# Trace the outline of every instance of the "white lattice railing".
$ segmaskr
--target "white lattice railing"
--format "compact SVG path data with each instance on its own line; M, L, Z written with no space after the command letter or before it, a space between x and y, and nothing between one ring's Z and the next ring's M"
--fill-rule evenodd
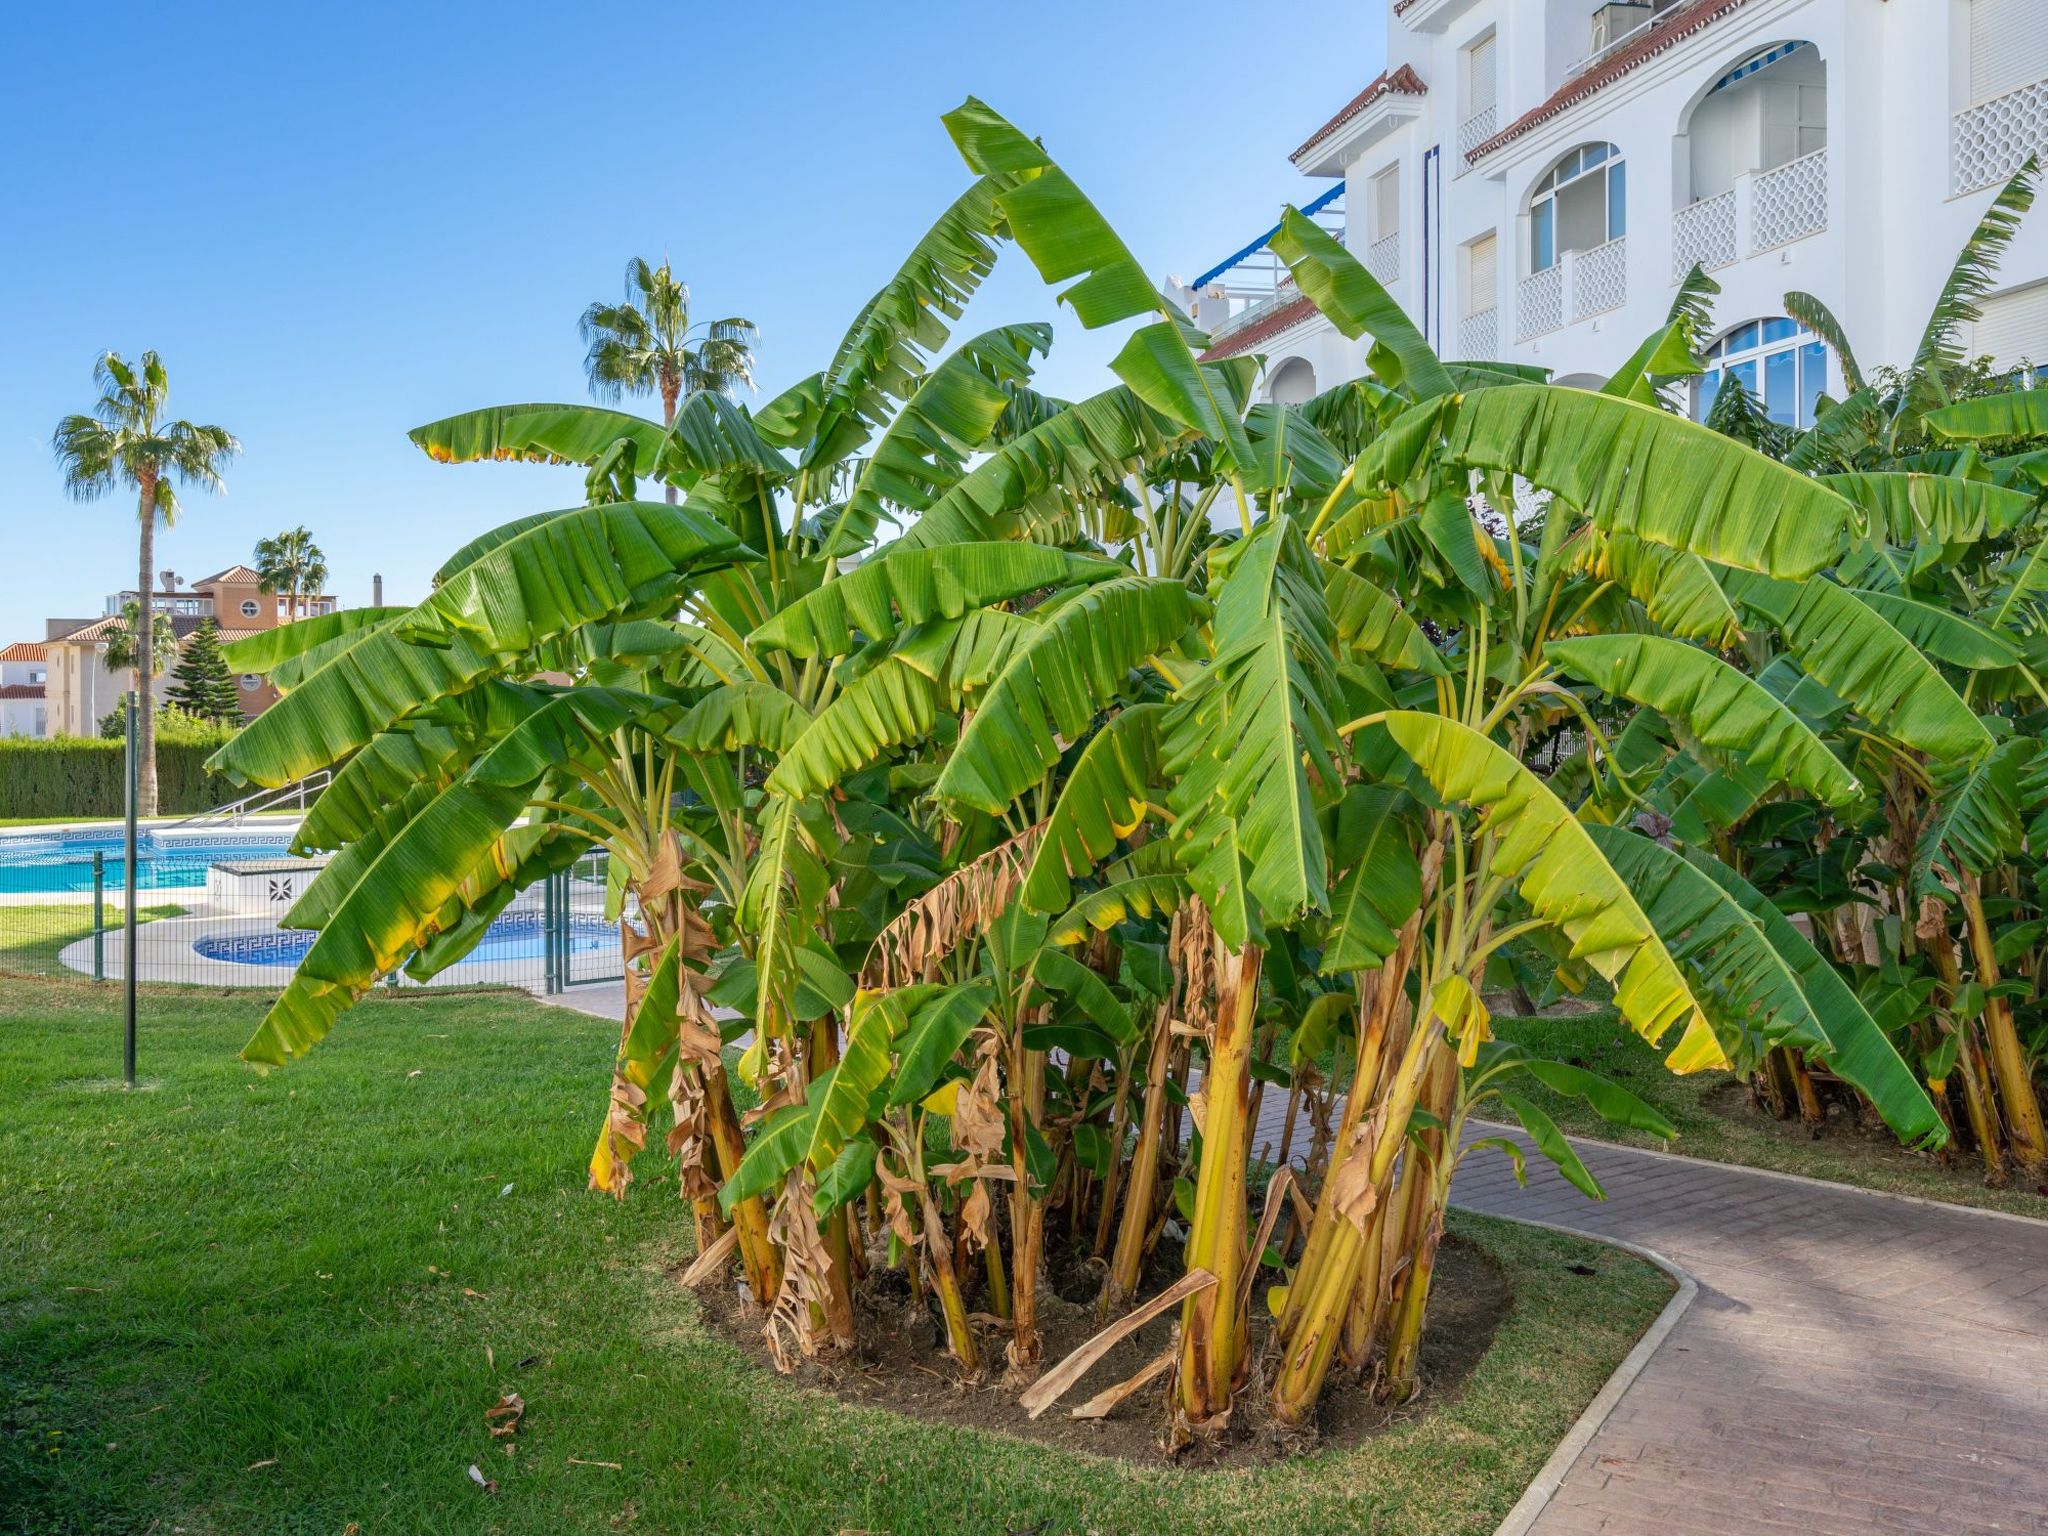
M1673 218L1672 282L1680 282L1696 263L1710 270L1732 264L1738 256L1736 194L1732 191L1704 199L1677 211Z
M1828 221L1827 194L1827 151L1820 149L1755 177L1752 189L1752 252L1769 250L1825 229Z
M1463 122L1458 129L1458 159L1457 174L1463 174L1468 167L1465 158L1474 148L1496 135L1498 120L1498 109L1496 105L1490 105Z
M1271 296L1255 300L1210 330L1211 343L1218 342L1301 296L1291 278L1283 281Z
M1498 345L1497 310L1490 307L1466 316L1459 324L1458 337L1459 355L1463 360L1494 360Z
M1400 238L1397 231L1374 242L1368 247L1366 265L1371 274L1383 285L1393 284L1400 276Z
M2048 147L2048 78L1974 106L1954 116L1952 126L1952 193L1959 195L2004 181L2020 168L2028 156Z
M1564 322L1563 305L1562 267L1553 266L1533 273L1522 279L1517 289L1517 340L1525 340L1560 328Z
M1583 319L1619 308L1626 302L1626 237L1620 237L1577 254L1574 276L1573 319Z

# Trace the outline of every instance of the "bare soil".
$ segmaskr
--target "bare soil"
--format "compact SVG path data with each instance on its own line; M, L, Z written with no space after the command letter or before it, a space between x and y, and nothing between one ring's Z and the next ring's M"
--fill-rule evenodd
M861 1336L855 1353L835 1360L799 1360L791 1379L849 1403L881 1408L937 1423L981 1429L1065 1450L1156 1465L1162 1460L1166 1419L1164 1377L1136 1392L1105 1419L1075 1420L1067 1410L1137 1372L1171 1344L1178 1311L1169 1312L1119 1342L1061 1400L1036 1420L1026 1417L1003 1378L1007 1329L990 1322L976 1330L984 1362L980 1380L965 1383L945 1349L943 1330L932 1311L914 1315L902 1274L889 1270L872 1275L861 1304ZM1491 1256L1469 1242L1447 1236L1437 1262L1421 1359L1422 1391L1398 1409L1374 1402L1369 1385L1334 1367L1323 1393L1315 1434L1287 1433L1256 1421L1263 1395L1254 1386L1240 1395L1239 1419L1222 1438L1184 1451L1180 1465L1208 1470L1268 1464L1319 1446L1355 1446L1390 1426L1456 1400L1513 1304L1512 1288ZM1053 1263L1039 1300L1044 1367L1050 1369L1099 1328L1094 1305L1100 1271ZM700 1291L704 1322L764 1369L774 1369L762 1332L762 1313L734 1289ZM1270 1321L1261 1295L1253 1300L1255 1343L1265 1345ZM1172 1281L1174 1265L1156 1262L1143 1294L1151 1295Z

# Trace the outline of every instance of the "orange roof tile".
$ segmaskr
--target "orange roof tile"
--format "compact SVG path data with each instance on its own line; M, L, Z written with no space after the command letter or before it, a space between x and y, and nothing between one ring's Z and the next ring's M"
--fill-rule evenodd
M1289 160L1297 161L1305 154L1351 121L1376 102L1389 94L1398 93L1419 96L1426 94L1427 86L1409 64L1404 64L1391 71L1384 71L1292 153Z

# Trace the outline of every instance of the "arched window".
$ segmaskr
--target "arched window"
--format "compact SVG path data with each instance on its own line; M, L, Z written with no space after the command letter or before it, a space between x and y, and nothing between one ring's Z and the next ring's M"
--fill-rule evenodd
M1316 392L1316 380L1312 365L1305 359L1296 357L1285 360L1271 375L1268 393L1271 401L1282 404L1300 404L1312 398Z
M1729 330L1701 355L1706 372L1693 382L1692 416L1703 422L1728 375L1734 375L1759 400L1771 420L1801 429L1812 426L1817 399L1827 385L1827 347L1809 330L1790 318L1778 317L1752 321Z
M1564 252L1588 250L1625 235L1626 171L1620 151L1610 143L1584 145L1567 154L1538 182L1530 198L1530 268L1533 273L1553 267Z

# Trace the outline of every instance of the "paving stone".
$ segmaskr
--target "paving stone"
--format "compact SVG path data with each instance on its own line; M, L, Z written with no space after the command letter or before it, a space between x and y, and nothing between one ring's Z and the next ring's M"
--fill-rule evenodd
M1573 1145L1610 1195L1605 1203L1589 1203L1532 1153L1524 1191L1502 1165L1475 1161L1453 1186L1453 1203L1485 1213L1539 1220L1657 1250L1696 1278L1699 1295L1577 1459L1533 1529L1538 1535L1727 1536L1796 1531L1812 1536L2048 1532L2048 1224L2014 1222L1963 1209L1911 1204L1843 1187L1799 1184L1732 1167L1672 1159L1581 1140Z

